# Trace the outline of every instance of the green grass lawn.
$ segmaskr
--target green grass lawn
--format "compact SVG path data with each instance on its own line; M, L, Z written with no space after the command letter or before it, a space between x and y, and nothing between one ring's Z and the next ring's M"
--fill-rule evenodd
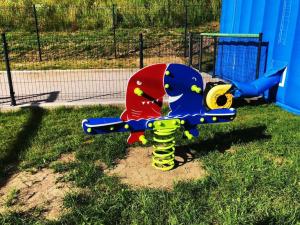
M38 108L24 109L16 112L0 113L0 150L1 180L5 180L6 173L14 164L20 170L47 167L63 153L75 151L77 160L71 163L57 164L53 167L57 172L67 171L69 175L65 179L74 181L75 185L89 191L68 194L65 199L65 206L69 212L56 222L41 220L33 214L23 214L13 213L0 217L1 224L108 224L295 224L300 221L300 118L284 111L274 105L248 106L239 106L237 119L231 123L219 125L206 125L199 127L201 136L192 142L183 141L178 138L178 144L194 149L197 153L195 158L200 158L209 175L198 181L176 184L173 191L149 189L133 190L120 183L118 179L106 176L94 162L100 160L112 167L115 160L125 156L127 134L115 134L91 137L84 135L81 129L81 120L90 117L107 117L118 116L123 109L113 107L63 108L48 110Z

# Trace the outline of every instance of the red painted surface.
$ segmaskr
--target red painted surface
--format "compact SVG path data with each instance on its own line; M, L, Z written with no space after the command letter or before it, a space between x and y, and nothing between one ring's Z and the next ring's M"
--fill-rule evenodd
M127 142L128 144L132 144L139 141L139 137L142 135L144 135L144 131L140 131L136 132L131 132L129 138L128 136Z
M161 116L161 110L163 101L163 97L166 93L164 87L164 75L168 64L156 64L151 66L146 67L136 73L129 79L127 88L126 99L126 110L122 114L120 118L124 121L127 121L132 119L137 120L141 119L156 118ZM144 132L136 132L131 134L128 139L128 143L133 143L139 140L139 136L144 134ZM143 92L142 96L139 96L134 93L135 88L140 88Z

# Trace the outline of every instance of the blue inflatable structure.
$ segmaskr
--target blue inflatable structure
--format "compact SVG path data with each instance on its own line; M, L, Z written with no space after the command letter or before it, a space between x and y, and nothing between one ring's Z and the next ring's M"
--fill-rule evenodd
M237 78L237 74L232 73L232 71L238 72L239 77L247 77L247 71L253 70L248 62L241 63L244 67L234 68L227 68L227 74L231 79L229 79L238 89L234 96L256 96L263 93L266 99L268 96L267 90L272 87L278 87L275 91L276 104L287 110L296 114L300 114L300 17L300 0L222 0L222 7L220 32L230 34L257 34L262 33L262 40L265 45L262 46L262 54L261 61L265 61L265 65L260 67L258 79L248 83ZM246 49L231 48L232 53L229 60L234 61L237 66L238 62L243 60L239 54L234 54L238 51L248 51L251 55L251 51L256 48L250 46ZM218 49L216 64L216 71L220 73L220 71L226 69L224 65L224 55L221 56L221 49ZM221 65L221 57L223 57Z

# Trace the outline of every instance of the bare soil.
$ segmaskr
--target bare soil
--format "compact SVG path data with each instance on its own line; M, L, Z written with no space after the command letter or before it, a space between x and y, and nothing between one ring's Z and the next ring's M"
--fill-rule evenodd
M201 179L207 175L207 172L203 169L201 161L195 160L193 154L189 149L183 150L177 150L175 153L176 166L172 170L168 171L161 171L156 169L152 167L151 163L152 147L142 148L144 147L137 147L133 148L129 148L126 158L119 161L116 167L112 169L104 171L109 175L119 177L123 183L127 184L135 188L160 188L169 190L172 189L174 184L179 181L188 181Z
M50 220L54 220L60 217L64 212L63 203L63 199L66 193L72 190L72 184L68 182L62 182L61 180L65 174L55 173L52 169L46 168L34 172L21 171L10 177L4 186L0 188L0 215L10 211L23 212L28 212L36 210L40 211L42 217ZM61 162L69 162L75 160L73 152L69 154L63 154L58 161Z

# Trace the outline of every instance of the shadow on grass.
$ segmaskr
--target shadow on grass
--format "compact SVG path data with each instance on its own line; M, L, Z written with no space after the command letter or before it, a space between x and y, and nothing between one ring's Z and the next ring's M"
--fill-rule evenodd
M0 163L0 171L2 171L0 175L1 177L0 183L0 187L4 185L8 179L11 174L15 171L17 166L19 163L19 158L20 154L26 150L30 145L33 139L36 135L39 127L41 123L45 110L39 107L33 107L31 108L30 109L30 114L29 118L25 124L24 124L22 129L17 135L15 139L8 149L7 150L7 155Z
M245 106L259 106L268 104L268 103L265 99L261 98L256 98L245 100L247 99L237 98L239 99L235 99L232 107L235 108L239 108Z
M240 143L247 143L258 140L266 139L270 139L271 136L265 134L266 126L260 124L260 126L241 128L234 130L230 132L221 132L215 133L214 137L206 140L195 143L193 143L186 145L178 146L175 151L175 155L180 157L182 159L179 163L178 160L175 165L177 167L182 165L193 160L198 157L206 155L212 151L217 151L223 154L225 151L230 149L232 145Z

